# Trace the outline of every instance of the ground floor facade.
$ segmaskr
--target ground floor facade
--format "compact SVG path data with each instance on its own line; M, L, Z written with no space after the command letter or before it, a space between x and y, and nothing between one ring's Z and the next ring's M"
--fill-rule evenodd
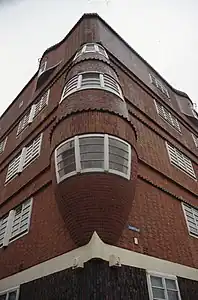
M107 300L121 299L148 300L160 299L171 300L194 300L198 299L198 270L193 268L167 261L123 249L105 244L100 239L95 232L90 242L86 245L57 257L51 259L31 268L25 270L21 272L0 280L0 300L82 300Z

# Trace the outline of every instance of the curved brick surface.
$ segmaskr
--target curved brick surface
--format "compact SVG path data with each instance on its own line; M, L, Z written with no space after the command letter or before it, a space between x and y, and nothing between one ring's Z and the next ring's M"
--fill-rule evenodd
M126 118L128 118L128 112L126 104L120 97L108 91L100 89L86 89L84 90L80 90L69 95L61 102L57 110L57 117L59 118L63 116L65 116L74 112L90 109L96 109L101 110L99 109L107 110L111 112L114 112L125 117Z
M106 112L94 111L85 111L70 115L65 118L63 113L63 120L60 116L51 133L51 152L53 152L56 147L62 142L67 139L76 135L87 133L105 133L113 135L119 137L124 140L128 141L132 146L132 147L136 149L136 133L134 128L132 124L128 121L117 115Z
M101 173L88 173L74 176L68 178L59 184L56 183L54 157L54 153L52 153L51 162L54 190L56 199L60 212L68 230L74 242L79 246L86 244L95 230L105 243L116 244L121 234L127 220L133 201L136 183L138 158L136 152L132 146L132 153L131 176L130 180L121 177L113 174ZM70 116L58 123L54 129L51 143L52 151L63 141L77 134L96 132L101 133L108 133L119 137L130 142L131 145L135 147L136 139L134 130L130 123L117 116L102 112L84 112L79 114Z
M87 52L86 54L86 52L82 54L76 58L73 62L73 64L80 62L86 59L94 59L102 61L104 61L104 62L109 64L109 59L103 55L99 54L101 53L95 52Z
M95 71L98 72L105 73L111 76L117 80L118 80L116 73L110 65L100 60L92 59L86 60L81 58L81 61L73 66L72 69L70 69L66 77L66 81L67 81L74 76L81 72Z

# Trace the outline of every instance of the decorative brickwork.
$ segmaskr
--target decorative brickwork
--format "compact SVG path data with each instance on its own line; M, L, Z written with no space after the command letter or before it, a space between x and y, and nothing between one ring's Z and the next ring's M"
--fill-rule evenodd
M110 268L107 262L99 260L93 260L86 263L84 268L74 270L70 269L56 273L28 283L21 286L19 300L55 300L122 300L149 300L146 278L146 274L145 270L131 267L123 266L120 268Z
M125 225L130 211L135 191L137 172L137 155L133 147L132 149L131 179L127 180L117 175L101 173L94 173L79 175L69 178L58 184L56 182L54 166L54 153L51 158L51 162L54 188L59 209L72 238L77 245L82 245L88 242L95 230L103 240L103 241L114 245L118 240ZM103 112L90 112L84 112L69 116L57 124L52 134L51 148L53 150L63 141L73 136L84 133L107 133L128 141L134 148L136 144L136 139L134 130L130 123L120 117Z

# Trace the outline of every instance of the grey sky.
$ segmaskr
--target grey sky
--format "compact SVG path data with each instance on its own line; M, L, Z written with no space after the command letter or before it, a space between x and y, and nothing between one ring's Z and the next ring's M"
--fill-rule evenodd
M197 32L198 24L198 0L20 0L5 0L0 5L0 64L1 68L0 77L0 114L2 114L7 107L14 99L36 71L38 67L38 60L46 49L62 39L85 12L97 12L112 27L145 59L174 87L187 93L193 101L198 103L197 87L198 51L198 36Z

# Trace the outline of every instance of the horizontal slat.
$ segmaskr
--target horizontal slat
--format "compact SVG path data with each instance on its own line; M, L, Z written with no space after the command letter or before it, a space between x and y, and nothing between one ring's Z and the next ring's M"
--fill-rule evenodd
M23 168L25 168L32 160L38 156L39 156L40 152L41 141L42 139L42 133L40 136L33 141L30 145L26 147L25 157L23 163Z
M29 221L30 217L32 200L31 199L25 202L15 209L15 214L12 226L11 235L10 240L11 240L19 234L24 232L24 230L28 229ZM19 213L20 211L20 215Z
M185 171L187 173L193 177L196 177L195 174L191 160L178 150L169 144L167 142L167 147L169 154L171 162L173 163L181 169Z

